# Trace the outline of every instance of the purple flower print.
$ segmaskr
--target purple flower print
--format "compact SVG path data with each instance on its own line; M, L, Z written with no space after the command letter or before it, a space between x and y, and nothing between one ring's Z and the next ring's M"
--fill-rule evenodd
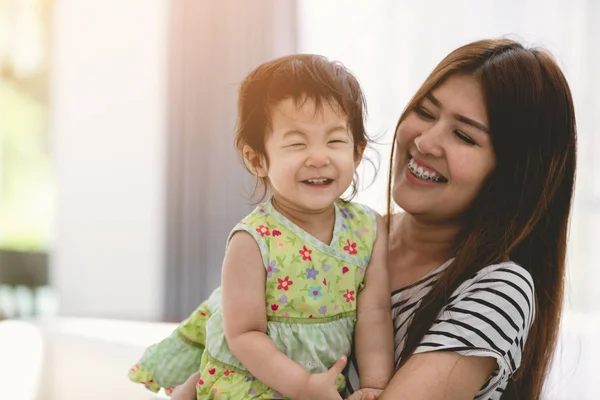
M277 392L276 392L274 393L273 394L273 398L279 399L284 397L283 396L281 393Z
M278 273L279 271L279 269L275 268L276 262L275 260L269 263L267 269L267 277L270 278L271 278L273 273Z
M329 269L332 267L330 265L326 264L323 266L323 270L326 272L330 270Z
M286 295L282 295L279 300L280 303L286 303L287 301L288 300Z
M354 217L355 216L351 213L350 213L348 209L344 208L341 209L342 216L346 219L353 219Z
M362 237L361 236L360 232L358 231L354 231L354 235L358 238Z
M306 269L307 277L305 278L316 280L316 277L319 273L320 272L315 269L314 265L310 267L312 268L308 268Z
M255 378L251 376L246 376L245 378L245 382L250 382L255 381Z
M327 307L325 306L323 306L319 308L318 312L321 314L325 314L327 310Z

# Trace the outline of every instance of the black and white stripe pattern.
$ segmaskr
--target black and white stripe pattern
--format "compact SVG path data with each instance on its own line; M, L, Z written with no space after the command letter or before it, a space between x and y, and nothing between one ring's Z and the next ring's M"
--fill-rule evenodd
M524 345L535 314L533 281L527 271L513 262L506 262L486 267L462 284L453 294L415 352L420 353L435 351L454 351L464 355L489 357L497 359L498 367L478 393L476 400L499 400L506 387L509 379L519 366ZM404 346L407 329L415 312L423 298L431 289L437 278L449 266L451 259L417 282L407 287L392 292L392 313L395 329L395 363L399 365L401 352Z

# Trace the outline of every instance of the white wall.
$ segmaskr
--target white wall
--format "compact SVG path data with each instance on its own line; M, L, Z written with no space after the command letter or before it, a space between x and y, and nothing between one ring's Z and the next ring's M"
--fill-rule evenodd
M61 296L61 314L140 319L157 319L162 313L162 269L164 249L164 180L166 129L166 51L168 2L164 0L62 0L54 2L51 92L51 127L57 174L59 205L51 269L51 280Z

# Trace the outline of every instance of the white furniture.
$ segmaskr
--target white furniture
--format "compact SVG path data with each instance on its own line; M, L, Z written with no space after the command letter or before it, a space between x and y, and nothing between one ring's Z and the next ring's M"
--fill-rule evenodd
M137 400L166 399L165 395L154 395L141 386L131 383L127 378L127 371L139 358L146 347L170 334L177 325L175 324L77 318L59 318L45 321L0 321L0 398L20 400ZM546 400L597 400L598 396L595 387L600 356L600 315L566 314L554 366L548 383Z
M0 321L0 387L2 391L0 398L20 400L96 400L117 399L138 400L167 399L165 395L156 395L139 385L130 382L127 377L128 370L140 357L145 347L169 335L177 325L173 324L75 318L60 318L55 320L26 322L22 321Z

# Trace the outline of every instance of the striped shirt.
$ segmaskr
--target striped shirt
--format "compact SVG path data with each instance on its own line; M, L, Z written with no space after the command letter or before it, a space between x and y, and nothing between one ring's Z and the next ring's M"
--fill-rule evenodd
M414 353L422 353L434 351L452 351L463 355L495 358L498 366L476 396L475 400L497 400L501 398L510 378L520 365L523 348L535 314L533 281L529 273L514 262L505 262L485 267L457 288ZM400 362L400 355L404 346L407 330L414 314L425 295L429 292L439 276L453 260L449 260L414 284L397 290L392 293L392 314L395 330L395 357L396 367ZM348 373L351 381L355 372L353 365Z

